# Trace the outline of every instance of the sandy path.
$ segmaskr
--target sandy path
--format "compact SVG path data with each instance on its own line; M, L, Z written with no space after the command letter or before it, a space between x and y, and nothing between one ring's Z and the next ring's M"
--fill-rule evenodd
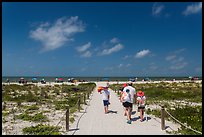
M74 135L117 135L115 134L122 135L163 135L167 134L165 130L161 130L161 128L160 119L154 118L150 115L148 121L140 122L138 118L139 114L140 113L135 113L132 115L133 121L130 125L126 123L126 117L122 115L124 114L123 108L121 104L118 99L117 95L111 89L111 93L110 100L111 104L109 108L111 112L107 114L104 114L104 112L102 100L101 95L97 92L96 88L93 92L91 102L90 100L90 105L88 105L84 106L84 110L83 110L79 113L75 114L78 116L73 124L70 125L70 131L65 134ZM170 122L166 121L166 126L168 126L167 130L171 131L171 129L177 129L179 125L176 125ZM107 84L104 82L96 82L97 86L104 86ZM135 112L136 108L136 106L133 107L133 112Z

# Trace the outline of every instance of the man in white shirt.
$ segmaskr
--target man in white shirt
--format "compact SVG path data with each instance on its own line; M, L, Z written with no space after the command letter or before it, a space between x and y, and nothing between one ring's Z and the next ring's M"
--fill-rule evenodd
M123 92L126 92L127 89L129 89L129 94L130 92L131 97L130 101L127 101L131 104L130 107L130 112L129 116L131 120L132 109L133 107L133 103L136 98L136 91L134 87L132 86L132 82L130 82L129 81L128 86L126 86L123 90Z
M131 114L130 113L132 104L130 103L131 101L131 96L129 88L128 90L127 88L125 92L124 90L121 97L121 101L123 102L123 105L125 109L125 113L127 117L127 121L128 119L127 123L130 124L131 124L131 116L130 118Z
M104 87L103 90L101 90L100 94L102 95L102 99L103 101L105 114L109 113L108 112L108 105L111 103L109 102L110 96L110 92L108 91L108 87Z

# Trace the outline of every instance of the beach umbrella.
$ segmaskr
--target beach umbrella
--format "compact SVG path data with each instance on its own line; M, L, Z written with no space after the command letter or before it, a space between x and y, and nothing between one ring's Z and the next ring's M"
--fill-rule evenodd
M64 79L62 78L58 78L59 81L62 81Z
M32 78L33 81L37 80L37 78Z

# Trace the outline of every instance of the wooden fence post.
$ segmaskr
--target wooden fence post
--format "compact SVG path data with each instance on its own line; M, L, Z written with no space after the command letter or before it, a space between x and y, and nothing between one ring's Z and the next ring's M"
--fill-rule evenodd
M80 94L78 97L78 112L80 112Z
M86 106L86 94L84 92L84 103Z
M87 94L87 99L89 99L89 91Z
M161 111L161 129L164 130L165 130L165 115L164 106L162 104L161 108L162 106Z
M66 117L66 131L69 131L69 106L67 106Z

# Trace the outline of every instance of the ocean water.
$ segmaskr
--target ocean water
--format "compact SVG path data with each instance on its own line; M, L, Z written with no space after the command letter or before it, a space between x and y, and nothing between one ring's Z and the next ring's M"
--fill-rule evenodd
M95 81L109 81L107 80L112 81L127 81L131 78L136 78L136 77L58 77L59 78L63 78L63 81L66 82L67 82L69 78L74 78L78 80ZM8 78L10 82L18 82L21 77L22 77L27 81L29 82L33 80L31 79L35 77L21 76L14 76L16 77L9 76L8 77L4 76L2 77L2 82L6 82L6 81ZM168 80L174 80L172 79L179 80L189 80L189 77L148 77L150 79L153 81ZM48 77L49 76L44 77L40 76L36 76L37 80L40 81L41 79L45 79L45 81L50 82L54 82L57 77ZM140 81L147 77L138 77L137 76L137 81ZM199 80L202 80L202 77L198 77Z

